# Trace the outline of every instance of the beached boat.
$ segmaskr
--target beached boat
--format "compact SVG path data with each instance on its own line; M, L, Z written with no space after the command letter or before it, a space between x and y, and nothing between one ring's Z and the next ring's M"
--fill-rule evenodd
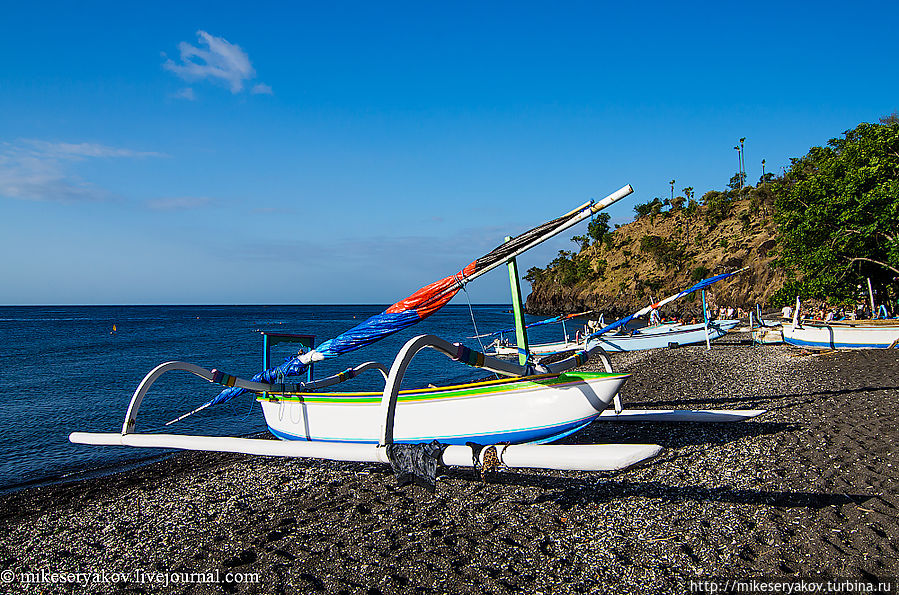
M794 346L810 349L859 349L892 348L899 345L899 319L873 319L828 321L801 319L801 302L797 295L792 321L782 325L784 342Z
M756 305L755 312L750 312L749 319L749 326L748 330L753 344L760 345L780 344L784 342L782 323L780 320L766 320L761 310L760 305Z
M539 344L528 343L525 355L545 356L570 351L586 349L581 332L577 330L573 341L566 328L565 322L572 319L589 315L592 311L561 315L533 322L523 326L522 331L543 325L561 323L564 340ZM518 356L523 350L517 345L513 345L505 335L517 332L515 328L508 328L502 330L471 337L477 339L499 335L500 336L487 346L489 351L484 352L488 355L506 357ZM513 286L513 294L517 288Z
M643 331L636 331L632 333L608 333L593 337L589 340L599 344L607 352L619 352L632 351L697 344L722 337L740 322L736 320L721 320L709 322L708 327L704 324L680 325L665 329L651 329L647 332Z
M120 433L73 432L69 438L72 443L198 450L353 461L390 463L402 478L411 475L417 481L433 489L436 464L489 468L498 466L579 470L610 470L623 468L659 455L661 446L649 444L543 444L571 433L599 418L613 401L616 416L636 420L672 419L696 421L737 421L758 415L760 411L658 412L623 411L617 391L628 375L615 373L599 343L588 343L587 348L549 365L537 361L509 362L430 335L422 335L406 341L389 368L371 361L326 378L286 383L306 376L313 363L359 349L416 323L445 306L466 283L498 266L509 263L511 278L517 279L515 257L633 192L628 185L597 203L591 202L508 241L455 274L433 283L347 331L247 380L184 362L166 362L147 374L132 396ZM284 440L136 433L137 415L148 389L162 374L179 369L228 387L206 404L172 422L247 392L256 393L272 433ZM508 379L400 392L400 386L410 361L424 348L433 349L460 363L490 371ZM379 371L385 378L384 390L379 393L317 392L349 380L366 371ZM602 357L606 373L576 373L568 371L585 363L593 354ZM681 296L735 273L728 273L702 281ZM517 328L524 328L520 297L515 307Z
M533 355L543 356L561 353L571 351L584 350L586 347L584 341L560 341L545 343L528 345L528 352ZM493 350L486 353L492 355L503 357L517 356L519 353L519 348L511 344L506 339L499 339L487 346Z
M797 320L783 325L783 338L786 343L799 347L811 349L860 349L889 348L899 346L899 320L855 320L833 321Z
M604 335L601 339L609 342L609 347L605 344L601 345L608 351L627 351L668 346L668 342L662 342L661 339L655 340L634 341L631 348L620 349L612 348L610 344L622 339L626 339L621 344L627 346L629 340L636 336L660 335L686 329L686 325L675 322L671 322L641 328L630 331L621 331ZM546 356L567 352L587 349L587 343L586 338L582 339L579 332L574 341L567 339L563 341L527 345L529 353L536 356ZM494 350L488 354L504 357L515 356L519 354L519 348L511 344L507 339L503 338L495 341L489 346ZM691 331L705 326L701 324L688 327ZM705 340L703 335L701 342Z
M284 380L301 378L314 362L351 352L413 325L446 305L467 282L503 264L512 263L518 255L589 217L632 192L628 185L597 203L592 201L507 241L457 273L429 285L342 334L247 380L184 362L166 362L147 374L133 395L120 433L71 433L70 440L76 443L224 451L283 456L314 457L342 460L396 462L396 447L411 441L423 447L435 440L442 444L430 451L437 460L448 465L477 466L491 458L506 466L593 470L622 468L657 455L662 448L656 445L555 445L533 444L554 440L579 429L601 415L628 375L609 373L593 374L565 372L585 362L590 354L582 352L550 365L523 365L494 358L428 334L408 340L389 368L372 361L323 379L287 384ZM135 433L137 413L150 386L166 371L184 370L229 388L195 411L227 401L246 392L265 393L260 400L268 426L281 441L242 438ZM459 362L509 377L505 380L403 392L398 390L410 361L423 348L432 348ZM317 391L346 381L368 370L379 370L386 380L382 393L322 393Z

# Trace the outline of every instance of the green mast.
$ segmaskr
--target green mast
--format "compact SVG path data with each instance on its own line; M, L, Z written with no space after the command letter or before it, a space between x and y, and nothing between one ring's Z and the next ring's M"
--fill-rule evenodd
M511 288L511 295L515 324L517 345L519 352L519 365L524 365L526 364L529 351L527 335L525 328L524 316L517 263L514 257L507 261ZM505 241L507 242L511 240L511 236L506 236Z

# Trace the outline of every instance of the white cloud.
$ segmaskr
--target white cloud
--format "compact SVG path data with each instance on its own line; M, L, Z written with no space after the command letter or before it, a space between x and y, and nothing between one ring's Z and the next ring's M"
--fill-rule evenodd
M213 201L207 197L199 197L183 196L181 197L168 197L155 199L151 200L146 203L149 208L155 210L167 211L178 210L186 210L204 207Z
M184 42L179 43L180 64L168 58L162 66L186 81L212 80L224 83L234 95L242 91L245 83L255 78L256 74L247 54L243 49L221 37L217 37L201 30L197 32L199 42L197 46ZM259 82L251 92L256 93L271 93L271 87Z
M187 87L173 94L173 97L190 101L196 101L196 95L194 91L191 87Z
M21 141L35 148L41 154L52 157L76 159L88 157L109 158L115 158L124 157L129 158L152 157L166 157L167 155L155 152L145 152L107 146L94 143L74 143L52 142L29 139Z
M16 199L34 201L79 202L108 200L114 196L108 191L80 178L77 174L70 173L70 163L90 158L120 158L165 157L162 153L136 151L129 149L111 147L94 143L65 143L26 139L14 143L0 142L0 196Z
M273 95L273 90L269 85L262 83L258 83L252 87L250 92L253 94L260 94Z

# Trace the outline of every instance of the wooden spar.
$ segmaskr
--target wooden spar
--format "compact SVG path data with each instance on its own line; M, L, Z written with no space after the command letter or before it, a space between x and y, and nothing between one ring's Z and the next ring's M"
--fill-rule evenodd
M528 340L524 316L517 263L516 258L512 258L507 261L511 290L511 298L514 317L516 337L516 341L518 349L518 357L519 365L523 366L527 363L529 352ZM509 242L513 237L507 236L504 241Z
M582 221L590 217L598 212L632 193L634 188L628 184L594 204L586 203L581 207L566 214L567 215L580 211L578 215L564 225L544 236L538 238L509 255L506 261L499 261L476 272L461 281L465 284L482 275L492 270L510 259L514 258Z

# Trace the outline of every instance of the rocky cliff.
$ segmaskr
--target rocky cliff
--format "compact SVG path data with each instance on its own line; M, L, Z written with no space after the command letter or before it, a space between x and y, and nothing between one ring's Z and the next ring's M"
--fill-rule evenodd
M592 309L611 315L630 313L656 300L679 291L708 276L747 267L747 271L713 285L706 293L711 306L731 305L748 309L759 303L765 306L769 297L783 285L783 272L771 266L776 244L776 230L770 218L771 206L759 201L757 193L745 191L734 199L721 194L701 205L647 214L613 231L601 242L585 239L580 253L563 254L545 269L528 271L533 289L526 302L527 312L537 314L554 314ZM664 309L664 315L701 315L701 301L698 294L675 302Z

